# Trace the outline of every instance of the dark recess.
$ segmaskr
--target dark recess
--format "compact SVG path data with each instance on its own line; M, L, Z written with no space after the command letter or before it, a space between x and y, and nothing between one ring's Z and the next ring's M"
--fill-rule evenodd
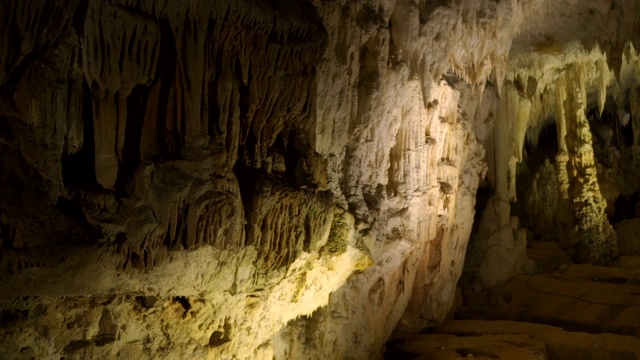
M621 138L620 141L623 142L626 147L630 147L633 146L634 140L633 128L632 123L635 119L630 118L628 122L625 126L621 126L620 129L620 134Z
M636 218L638 213L637 212L640 208L638 208L639 203L640 199L640 193L637 191L630 194L623 194L619 196L616 200L614 204L614 214L609 220L612 225L624 220Z
M91 91L86 81L83 80L82 116L83 128L83 146L78 152L68 155L63 154L61 159L63 180L65 187L73 189L96 190L100 188L95 175L95 149L92 100Z
M157 297L153 296L136 296L135 299L136 303L138 303L141 307L145 309L152 309L158 300Z
M123 192L126 184L133 174L140 163L141 159L140 151L140 147L143 125L146 111L148 96L151 88L147 86L137 85L133 90L131 94L127 97L127 118L125 134L125 141L123 151L123 158L122 163L119 169L118 179L116 185L118 191Z
M535 147L528 141L525 142L525 148L527 156L525 160L529 169L533 172L537 171L547 158L552 164L555 163L555 157L558 152L557 127L555 121L551 121L540 130L538 138L538 142Z
M183 307L184 311L182 315L182 318L186 318L186 317L188 313L191 308L191 305L187 297L183 296L175 296L173 300L174 302L178 302Z
M84 35L84 25L86 17L88 6L88 0L80 0L74 14L72 22L73 27L80 38Z
M151 104L157 106L158 119L157 120L157 132L160 154L163 158L169 160L177 158L180 152L181 140L174 123L174 128L168 129L168 121L171 117L178 118L173 114L168 114L169 103L176 100L170 97L171 93L171 89L175 80L175 76L177 63L177 55L176 44L172 29L168 21L164 20L159 20L158 22L161 33L161 42L157 66L157 77L161 84L159 100L158 104Z

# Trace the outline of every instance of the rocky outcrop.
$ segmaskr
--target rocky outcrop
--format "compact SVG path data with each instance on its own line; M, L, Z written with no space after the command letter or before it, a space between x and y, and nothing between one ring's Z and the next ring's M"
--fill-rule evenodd
M475 190L484 170L482 149L475 135L476 96L459 99L469 88L458 76L440 80L442 58L454 56L451 49L435 54L422 52L414 40L424 41L425 12L410 3L346 4L225 3L204 5L88 1L57 9L67 21L61 28L23 30L30 36L4 42L26 54L24 59L6 58L3 111L3 152L16 154L4 157L3 247L4 342L8 357L20 351L41 356L142 356L180 358L186 353L218 357L271 358L274 351L292 354L315 350L290 347L295 328L324 320L330 342L321 351L334 356L355 350L374 355L404 315L407 330L438 322L449 308L471 227ZM8 23L45 21L36 3L33 9L11 5ZM454 9L441 9L451 30L460 16ZM51 94L27 95L28 80ZM15 316L36 306L46 315ZM367 336L353 332L364 325L378 330ZM73 320L77 311L96 313L95 317ZM58 113L39 113L51 110L51 98L61 103ZM467 29L456 29L458 38L464 39ZM26 191L9 190L27 183ZM56 340L39 341L53 333ZM7 302L18 295L24 302Z
M489 287L524 269L524 231L510 215L510 202L516 201L516 164L524 159L522 152L526 131L538 128L556 99L555 81L566 75L552 71L587 57L586 63L619 73L618 101L624 106L632 96L638 56L620 56L628 40L637 45L635 1L572 1L564 5L571 22L553 1L338 1L304 0L185 2L144 0L27 2L1 1L0 112L0 337L2 357L129 358L376 358L387 339L441 324L451 306L473 225L477 189L487 174L498 205L486 228L490 246L478 246L477 261L484 264ZM596 262L614 255L601 235L607 229L592 164L580 157L584 148L568 143L570 160L582 164L580 178L589 183L588 230L596 233L579 256ZM581 96L606 95L612 77L601 72L597 89L586 87ZM518 253L509 271L494 277L495 257ZM574 32L586 18L598 25L592 35ZM554 38L524 17L544 19ZM566 200L583 200L576 184ZM574 219L581 222L582 207L575 206ZM540 63L519 65L534 58Z

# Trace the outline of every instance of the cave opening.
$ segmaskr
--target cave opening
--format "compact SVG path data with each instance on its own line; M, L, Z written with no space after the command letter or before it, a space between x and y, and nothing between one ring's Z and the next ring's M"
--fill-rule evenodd
M548 159L552 164L555 163L555 157L558 152L558 140L557 127L555 119L550 119L548 122L547 120L540 130L535 141L533 139L527 138L525 144L526 159L522 162L529 168L530 171L534 171L542 165Z

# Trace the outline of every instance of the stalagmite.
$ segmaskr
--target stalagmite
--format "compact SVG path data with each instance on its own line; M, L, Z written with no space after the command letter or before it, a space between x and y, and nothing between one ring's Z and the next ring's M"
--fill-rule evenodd
M480 220L478 231L474 236L474 246L470 254L468 267L478 272L479 287L490 288L502 284L515 275L532 271L534 265L526 256L526 238L517 218L511 216L511 201L516 201L515 180L517 156L522 154L521 145L516 145L523 141L528 121L528 106L522 111L520 98L517 91L512 84L508 83L502 91L499 103L499 112L493 134L493 169L495 182L493 195L489 200Z
M564 103L568 132L567 137L567 147L569 151L569 161L566 166L570 174L570 180L571 206L574 216L575 227L569 235L572 256L576 261L603 264L607 263L617 258L618 254L617 245L615 234L604 213L606 204L600 193L592 146L592 137L586 117L586 105L585 70L584 65L578 64L571 67L566 73L567 97Z

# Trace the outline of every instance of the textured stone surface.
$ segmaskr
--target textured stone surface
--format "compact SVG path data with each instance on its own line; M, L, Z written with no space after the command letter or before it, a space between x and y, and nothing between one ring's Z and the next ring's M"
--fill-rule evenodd
M636 337L608 334L593 334L582 332L570 332L558 327L540 324L508 321L491 321L472 320L468 321L447 321L440 330L448 334L456 334L462 336L469 336L509 334L522 334L545 344L549 358L554 359L570 359L574 358L589 359L617 359L626 358L633 359L639 356L640 343Z
M559 121L559 133L574 135L585 129L584 112L612 97L617 106L640 118L636 80L640 63L629 41L638 49L637 1L449 1L371 0L236 1L98 0L57 2L0 0L0 343L0 357L72 358L377 358L387 339L441 324L454 300L455 284L461 274L474 217L477 190L486 175L500 206L471 257L481 265L485 286L493 286L526 269L522 227L511 216L510 205L517 197L516 170L528 132L534 133L551 116L572 110L581 121ZM606 220L589 141L567 144L566 163L578 167L556 167L560 197L567 205L566 227L578 225L577 234L588 233L589 243L570 238L579 260L601 262L614 257L612 231ZM561 89L571 92L582 88L583 105L565 104ZM504 272L496 274L496 258L513 255L513 264ZM568 82L574 72L587 75Z
M442 360L472 358L487 359L510 359L543 360L549 359L544 343L530 338L524 334L461 336L446 334L422 334L413 336L398 342L389 344L385 355L385 359L427 359Z
M570 331L584 331L592 333L612 333L637 337L640 333L640 302L637 295L640 291L638 258L621 257L621 260L606 267L583 264L571 264L563 263L550 273L517 276L504 285L496 288L484 294L475 294L469 291L465 295L465 305L459 313L464 318L499 319L518 321L527 321L554 325ZM543 271L549 269L539 268Z

